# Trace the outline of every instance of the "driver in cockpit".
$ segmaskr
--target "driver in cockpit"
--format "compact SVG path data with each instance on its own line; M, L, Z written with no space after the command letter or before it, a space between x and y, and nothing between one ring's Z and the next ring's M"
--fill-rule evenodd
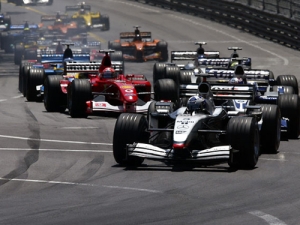
M136 27L134 40L132 41L142 41L141 34L140 33L140 29L139 31L138 27Z

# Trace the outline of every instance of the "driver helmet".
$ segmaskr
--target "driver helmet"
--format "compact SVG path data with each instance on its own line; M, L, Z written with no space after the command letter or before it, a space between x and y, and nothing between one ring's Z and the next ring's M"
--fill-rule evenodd
M229 81L230 84L243 84L244 83L242 78L234 77L235 78L231 78Z
M115 78L116 76L115 70L111 68L106 68L103 70L102 77L108 79Z
M196 112L194 113L196 113L200 112L205 111L207 106L206 104L206 100L201 96L194 96L190 98L189 99L187 103L187 108L190 113Z
M233 61L229 64L229 68L234 69L238 64L238 62L237 61Z
M197 50L197 54L199 55L203 55L204 53L204 49L201 47L200 46Z
M62 22L62 20L61 19L57 19L55 22L55 24L61 24Z
M183 67L187 70L191 70L195 69L195 65L192 63L190 62Z
M80 9L80 14L84 14L85 13L85 9L83 8Z

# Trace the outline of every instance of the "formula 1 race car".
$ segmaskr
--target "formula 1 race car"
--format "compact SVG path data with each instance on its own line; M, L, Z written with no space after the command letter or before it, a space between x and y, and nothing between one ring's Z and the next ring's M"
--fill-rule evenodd
M2 13L0 13L0 31L3 31L9 29L9 28L11 24L11 17Z
M134 26L135 30L134 32L124 32L120 33L120 39L118 40L108 42L108 48L123 52L123 56L125 60L142 62L150 60L167 61L168 59L168 46L167 42L162 40L156 39L151 39L151 32L142 32L139 30L139 26Z
M239 77L243 77L242 83L253 83L257 84L257 89L256 97L252 103L253 104L269 104L278 105L281 111L282 118L281 131L289 138L297 138L299 134L300 124L300 99L298 96L298 83L296 77L292 75L279 75L275 80L273 72L269 70L253 69L250 70L244 69L243 65L238 65L235 69L213 68L206 68L204 72L196 74L193 72L181 71L172 73L168 78L173 79L180 88L180 96L184 106L185 105L189 97L195 93L198 84L197 79L202 78L203 82L208 82L211 84L217 83L218 84L223 83L227 84L232 78Z
M91 6L84 3L80 3L80 4L73 6L66 6L65 11L67 13L71 11L72 12L76 11L71 17L74 21L79 20L82 21L83 19L87 29L93 28L97 29L98 28L103 31L106 31L110 29L110 23L108 15L104 15L99 12L91 12Z
M45 80L48 76L58 75L62 75L64 72L64 65L63 54L46 54L41 56L41 61L39 62L36 60L23 60L20 66L19 75L19 90L28 101L39 101L43 99L44 89L43 85ZM90 58L90 54L78 54L74 53L72 59L65 59L65 61L74 61L72 60L88 62Z
M17 5L17 6L28 5L36 5L40 4L51 5L53 4L53 0L7 0L8 3L13 3Z
M176 96L178 97L177 87L174 81L170 79L161 79L154 86L156 100L151 103L148 112L147 117L137 114L125 113L119 116L115 125L113 139L113 154L116 162L123 166L140 166L145 159L149 159L164 162L170 166L180 163L188 163L192 166L207 165L212 165L227 162L230 167L239 168L254 168L258 160L260 152L260 139L258 121L260 121L262 114L258 108L249 107L247 113L242 116L233 116L224 107L215 107L211 99L206 99L196 96L189 106L185 107L177 107ZM168 99L172 99L172 101L165 101Z
M71 117L84 117L97 111L119 111L126 106L123 95L116 90L119 86L123 87L125 99L129 99L128 105L132 105L137 93L132 93L130 88L134 82L134 77L132 76L125 77L125 75L117 75L122 74L123 68L123 61L121 52L110 52L109 67L116 77L99 76L99 69L105 63L101 62L87 62L83 63L73 62L67 62L65 65L65 71L63 76L48 76L45 82L45 91L44 104L47 111L63 111L68 107ZM108 100L104 101L94 97L100 95L107 96ZM139 81L135 82L144 84L141 89L146 88L146 82ZM126 92L124 87L128 87L130 90ZM147 107L145 107L144 112Z
M55 15L42 15L41 18L41 22L42 22L39 26L44 29L43 31L45 35L50 34L54 32L60 34L69 35L67 36L75 35L77 34L85 31L85 27L83 23L77 20L77 21L70 19L68 15L61 15L58 13ZM49 24L49 22L53 22L53 24Z
M1 38L0 36L1 42L1 49L2 49L7 53L13 53L15 48L15 44L22 42L25 38L29 36L38 39L40 35L38 25L34 24L29 24L26 22L25 24L19 25L12 25L6 30L1 32Z
M180 72L184 74L195 73L197 74L201 72L204 73L206 68L228 68L233 69L238 64L242 64L245 69L251 69L251 58L247 57L241 58L231 58L234 57L238 57L237 50L243 49L239 47L228 47L228 49L235 51L228 57L220 57L218 51L207 51L202 48L202 45L206 44L206 42L196 42L195 44L201 46L195 51L171 51L171 63L155 63L153 67L153 84L159 79L166 78ZM197 83L200 83L200 79L198 79ZM177 63L179 61L182 63Z

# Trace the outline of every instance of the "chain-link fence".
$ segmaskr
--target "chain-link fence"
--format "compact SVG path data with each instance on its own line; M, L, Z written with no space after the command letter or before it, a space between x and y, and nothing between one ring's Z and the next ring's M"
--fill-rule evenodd
M298 0L233 0L234 2L238 2L259 9L283 15L289 18L295 19L300 21L300 1Z

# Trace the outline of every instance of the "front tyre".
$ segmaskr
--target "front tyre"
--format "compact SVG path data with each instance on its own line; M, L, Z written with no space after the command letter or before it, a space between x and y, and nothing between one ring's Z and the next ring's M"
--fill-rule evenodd
M115 125L113 139L113 153L115 161L119 164L123 166L138 166L142 164L145 159L137 157L127 155L126 146L127 144L140 143L148 143L149 136L147 130L147 120L142 114L123 113L118 118Z
M230 167L236 167L248 169L253 169L257 163L260 152L260 146L259 131L257 122L255 118L251 117L234 117L229 120L227 127L227 133L228 143L233 147L233 152L228 163Z
M74 79L68 87L68 105L69 113L72 118L85 118L87 117L86 106L86 101L88 101L92 99L92 91L90 81L85 79Z

